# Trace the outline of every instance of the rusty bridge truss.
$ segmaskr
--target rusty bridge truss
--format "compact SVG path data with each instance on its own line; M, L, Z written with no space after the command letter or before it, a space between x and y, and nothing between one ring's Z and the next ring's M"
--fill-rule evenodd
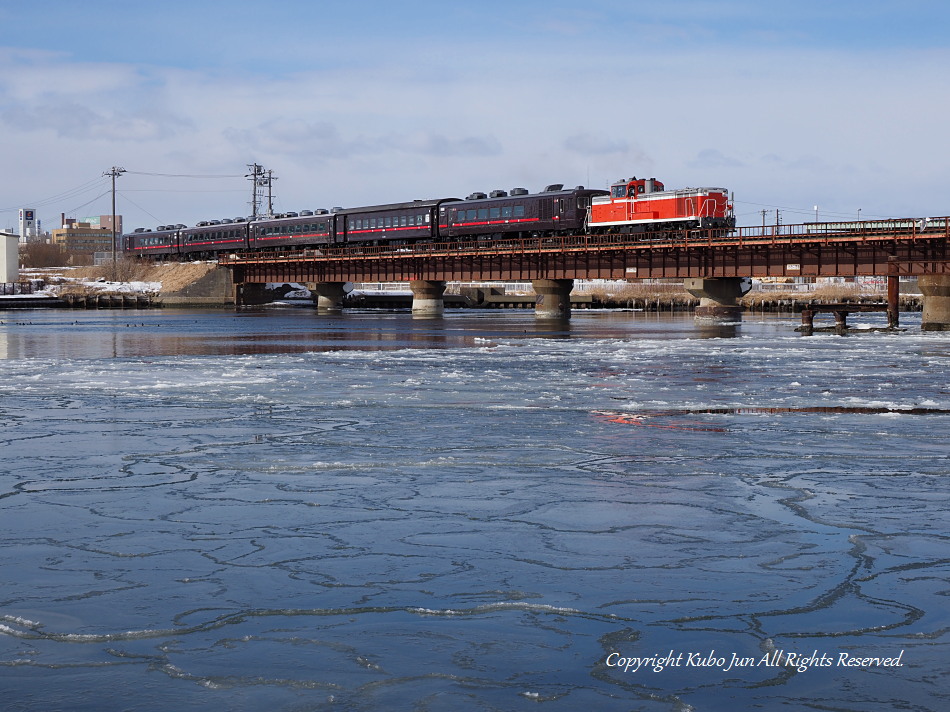
M247 252L222 255L219 263L233 270L235 283L294 282L298 283L411 281L418 280L473 281L552 279L637 279L652 278L895 276L950 273L950 218L930 218L926 220L895 220L746 227L729 230L695 230L671 233L630 235L582 235L376 246L344 245L284 252Z

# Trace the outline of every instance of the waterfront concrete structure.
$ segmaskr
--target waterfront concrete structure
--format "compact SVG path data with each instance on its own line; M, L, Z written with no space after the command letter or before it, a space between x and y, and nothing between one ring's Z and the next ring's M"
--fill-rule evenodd
M343 300L346 294L345 286L346 282L322 282L318 283L308 283L305 285L311 292L318 311L322 313L330 313L342 311Z
M574 279L536 279L531 282L536 295L535 305L535 314L538 318L555 319L565 319L570 317L570 294L573 288Z
M950 331L950 274L931 274L918 277L918 284L924 296L924 303L921 328L928 331Z
M696 318L708 318L734 320L740 318L742 309L738 304L738 299L745 295L751 288L751 278L727 277L723 278L685 278L684 287L688 292L701 300L695 311Z
M413 315L429 317L442 315L444 309L443 296L446 285L445 280L410 280L409 284L413 295L412 308Z

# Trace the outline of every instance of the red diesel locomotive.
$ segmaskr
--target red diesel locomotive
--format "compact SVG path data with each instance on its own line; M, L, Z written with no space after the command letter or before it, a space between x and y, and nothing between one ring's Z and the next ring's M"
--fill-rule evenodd
M641 179L633 178L613 183L609 195L593 197L587 227L593 233L636 233L703 228L733 228L735 224L732 203L726 190L721 188L690 188L666 191L663 183L653 178Z

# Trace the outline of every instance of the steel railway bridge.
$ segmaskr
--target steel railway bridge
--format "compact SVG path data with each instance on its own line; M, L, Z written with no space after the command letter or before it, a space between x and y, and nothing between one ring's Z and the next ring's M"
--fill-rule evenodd
M693 230L661 234L541 236L532 238L374 246L344 245L284 252L252 252L221 255L220 264L232 270L238 301L257 284L280 282L305 284L318 295L318 308L339 309L345 282L409 281L413 290L413 313L440 313L445 281L532 280L537 294L537 314L546 317L569 316L569 295L575 279L610 279L681 278L689 291L702 299L697 314L703 316L735 313L736 300L743 292L744 278L763 277L888 276L895 308L899 276L918 276L925 299L924 328L950 329L950 217L837 223L811 223L718 230Z

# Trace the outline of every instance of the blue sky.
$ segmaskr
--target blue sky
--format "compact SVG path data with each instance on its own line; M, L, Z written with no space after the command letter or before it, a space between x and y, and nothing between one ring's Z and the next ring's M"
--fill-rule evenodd
M278 210L373 204L522 186L535 190L554 182L602 187L621 176L654 175L669 187L720 186L735 192L740 224L761 223L761 210L781 210L783 222L825 218L950 214L943 190L950 177L950 153L943 138L950 100L950 4L936 1L802 2L668 0L651 3L602 1L590 6L565 2L298 2L86 0L21 3L1 0L0 16L0 147L7 169L0 177L0 228L15 225L17 207L37 207L46 228L55 227L61 213L78 217L110 211L103 173L116 164L130 171L119 179L119 206L128 228L248 214L247 164L255 161L274 171Z

